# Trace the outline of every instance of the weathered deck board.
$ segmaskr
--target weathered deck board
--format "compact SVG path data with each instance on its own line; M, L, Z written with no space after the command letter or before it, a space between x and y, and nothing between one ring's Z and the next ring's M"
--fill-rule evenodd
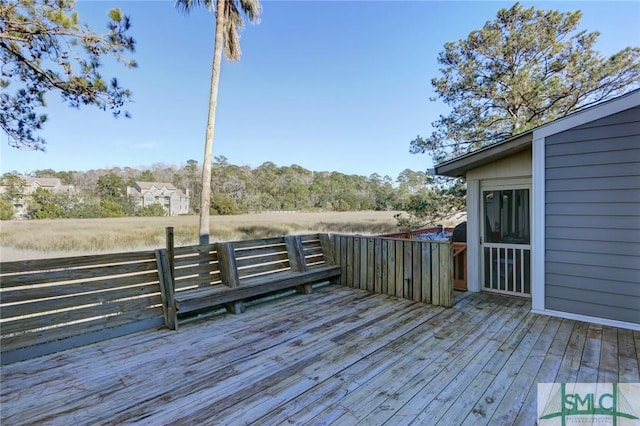
M468 313L476 313L462 323L458 320L448 328L439 332L435 339L432 339L411 353L406 353L403 362L410 361L407 363L393 366L392 370L370 382L356 394L352 394L339 404L343 414L339 419L338 424L353 424L367 416L366 424L382 424L400 407L410 410L411 401L420 394L432 395L431 391L423 393L421 391L429 388L440 389L439 383L447 384L459 369L464 367L476 351L482 347L474 344L487 329L487 320L492 312L498 314L495 309L502 311L505 315L500 322L506 321L509 317L506 310L493 306L491 310L486 309L488 305L471 308ZM374 413L367 414L367 405L371 409L384 407ZM395 419L407 418L402 414ZM351 407L359 407L354 413ZM333 416L339 410L331 410ZM402 407L402 402L410 401ZM369 401L376 402L369 406ZM421 400L418 404L425 403Z
M182 326L181 331L151 330L2 367L0 399L2 424L196 424L345 424L417 423L428 424L531 424L535 420L536 382L599 380L630 382L639 381L640 333L537 315L529 313L529 301L489 294L467 294L457 299L453 308L447 309L338 286L327 286L310 295L274 300L254 307L242 316L224 314ZM386 272L373 270L375 276Z

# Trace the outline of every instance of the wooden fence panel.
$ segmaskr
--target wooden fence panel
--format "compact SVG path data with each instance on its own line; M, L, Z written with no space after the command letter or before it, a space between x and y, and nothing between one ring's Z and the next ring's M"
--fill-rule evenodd
M343 285L402 298L449 307L453 302L453 249L449 242L407 240L378 237L367 237L344 235L334 235L333 240L336 262L341 265L343 273Z

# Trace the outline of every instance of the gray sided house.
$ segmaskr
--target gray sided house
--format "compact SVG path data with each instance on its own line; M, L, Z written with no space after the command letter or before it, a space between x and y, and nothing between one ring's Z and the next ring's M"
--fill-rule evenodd
M127 188L127 196L131 197L134 203L140 207L146 207L155 204L160 204L165 210L168 216L180 215L189 213L189 198L188 189L186 193L169 183L155 182L140 182L136 181L133 186Z
M470 291L487 291L531 297L533 312L640 330L640 89L604 102L501 142L436 166L435 174L467 178L467 193L468 286Z

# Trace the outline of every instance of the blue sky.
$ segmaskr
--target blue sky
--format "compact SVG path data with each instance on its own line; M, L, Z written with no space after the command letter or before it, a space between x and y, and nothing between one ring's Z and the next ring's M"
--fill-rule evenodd
M262 22L258 25L247 25L241 36L243 55L239 62L223 63L213 156L224 155L234 164L255 167L269 160L281 166L296 164L314 171L332 171L369 176L372 172L396 178L403 169L424 170L432 166L428 155L409 154L409 143L417 134L428 135L438 114L449 112L443 103L428 101L433 94L429 81L438 74L437 56L445 42L459 40L495 17L497 10L514 3L494 1L408 1L283 1L263 0ZM76 111L60 103L56 94L47 96L49 120L41 134L47 141L46 152L21 151L8 147L5 134L0 134L1 172L16 170L22 173L47 168L58 170L83 170L114 167L146 167L159 163L180 166L190 159L202 161L214 33L214 14L203 10L185 16L176 10L171 1L78 1L80 18L96 29L104 28L108 8L119 7L132 18L138 68L132 71L106 64L103 75L110 77L116 75L124 86L132 89L134 102L128 105L132 119L117 118L89 106ZM607 55L631 45L640 46L640 2L543 1L522 3L548 9L583 10L582 29L601 31L597 49Z

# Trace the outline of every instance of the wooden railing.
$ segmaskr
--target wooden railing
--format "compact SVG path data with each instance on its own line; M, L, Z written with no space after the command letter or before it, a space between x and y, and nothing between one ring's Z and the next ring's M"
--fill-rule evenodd
M198 309L212 307L217 303L241 302L245 299L288 288L297 288L307 293L312 283L331 280L347 286L443 306L451 306L453 299L453 265L452 246L445 242L400 240L388 238L317 234L272 239L213 244L208 246L170 247L151 251L0 263L0 344L2 365L164 325L174 330L177 325L181 299ZM186 297L195 293L205 294L208 300Z
M334 253L342 268L342 280L347 286L441 306L450 307L453 303L453 256L451 244L447 242L431 241L413 241L380 237L365 237L345 235L333 235Z
M438 226L430 228L426 228L410 231L406 231L394 233L379 235L381 237L393 238L408 239L419 239L420 236L426 234L435 234L443 232L452 233L454 229L453 227L443 227L442 225L438 225Z
M2 352L2 364L13 362L63 350L150 328L154 328L165 324L157 258L154 251L139 252L0 263L0 344Z

